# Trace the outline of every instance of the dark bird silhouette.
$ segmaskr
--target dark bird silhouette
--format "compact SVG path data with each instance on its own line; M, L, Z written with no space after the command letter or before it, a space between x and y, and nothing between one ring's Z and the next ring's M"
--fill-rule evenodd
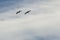
M29 13L31 10L30 10L26 12L25 13L25 14Z
M20 13L22 11L18 11L16 14Z

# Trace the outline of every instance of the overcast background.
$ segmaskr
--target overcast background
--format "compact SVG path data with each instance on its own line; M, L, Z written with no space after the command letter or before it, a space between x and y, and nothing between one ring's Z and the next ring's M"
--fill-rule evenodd
M60 40L60 0L0 0L0 40ZM24 14L27 10L31 10L32 11L28 14L24 15ZM22 12L21 13L16 15L16 12L20 10L22 10Z

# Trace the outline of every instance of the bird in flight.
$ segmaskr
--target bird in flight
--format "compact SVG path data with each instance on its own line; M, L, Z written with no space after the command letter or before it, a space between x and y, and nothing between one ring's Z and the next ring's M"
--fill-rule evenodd
M15 13L17 14L21 12L22 11L18 11L18 12Z
M25 13L25 14L29 13L31 10L30 10L26 12Z

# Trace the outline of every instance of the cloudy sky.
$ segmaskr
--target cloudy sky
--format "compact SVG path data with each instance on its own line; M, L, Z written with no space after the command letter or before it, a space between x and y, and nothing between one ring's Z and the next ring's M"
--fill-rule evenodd
M60 0L0 0L0 40L60 40ZM28 14L24 15L24 14L27 10L31 10L32 11ZM22 12L21 13L16 15L16 12L20 10L22 10Z

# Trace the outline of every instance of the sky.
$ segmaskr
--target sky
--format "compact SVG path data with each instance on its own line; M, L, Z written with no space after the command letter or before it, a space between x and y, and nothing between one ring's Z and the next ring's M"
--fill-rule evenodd
M60 40L60 0L0 0L0 40ZM27 10L31 10L32 11L28 14L24 15L24 14ZM22 12L21 13L16 15L16 12L20 10L22 10Z

